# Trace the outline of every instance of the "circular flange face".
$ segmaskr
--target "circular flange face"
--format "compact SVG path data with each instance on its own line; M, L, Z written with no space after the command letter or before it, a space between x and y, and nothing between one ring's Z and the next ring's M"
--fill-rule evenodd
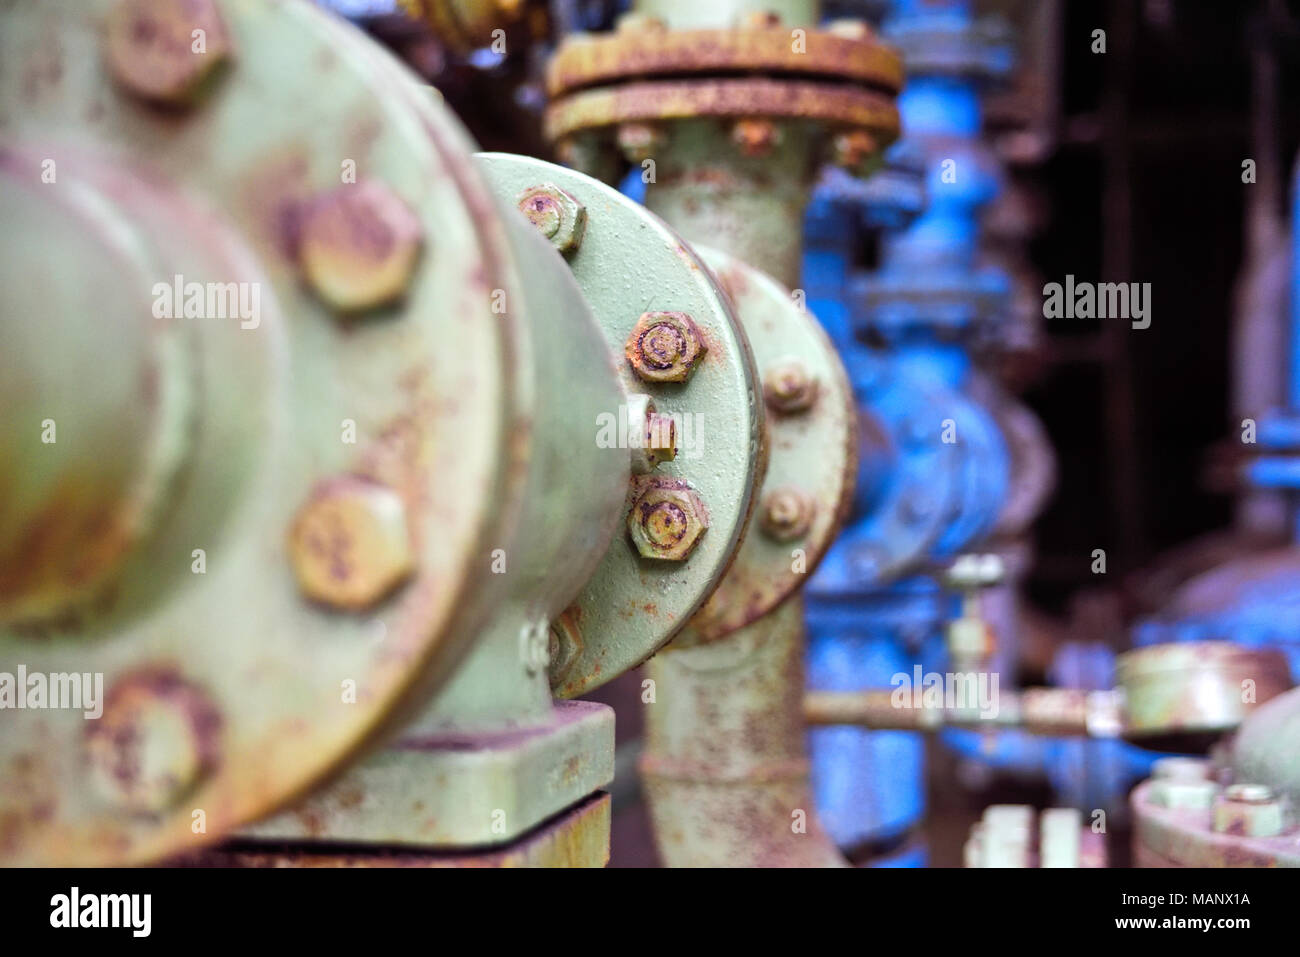
M1227 641L1188 641L1149 646L1122 653L1116 661L1116 685L1124 691L1124 737L1153 750L1203 752L1221 735L1234 729L1259 705L1288 690L1292 684L1286 658L1280 650L1269 648L1246 648Z
M135 863L189 850L279 806L339 763L405 698L435 681L452 654L447 635L468 633L466 597L496 537L512 431L520 419L515 319L492 312L493 288L510 285L506 242L459 125L387 56L311 5L240 2L154 4L46 0L7 6L0 16L0 136L5 140L3 201L25 229L5 232L0 273L22 277L20 320L52 337L44 351L0 354L5 469L25 469L48 478L7 503L0 530L0 569L0 743L0 862L31 864ZM156 58L195 56L187 18L220 16L230 60L193 101L163 109L108 65L104 39L149 45ZM82 542L95 547L92 590L65 561ZM106 489L124 490L75 523L57 524ZM160 29L134 30L121 16L170 17ZM103 379L87 399L84 368ZM52 571L63 575L61 595L47 590ZM369 301L388 304L362 312L343 308ZM72 223L83 240L65 243Z
M761 397L750 347L727 299L700 258L658 218L617 191L585 175L531 158L505 154L479 154L476 158L498 195L512 205L539 185L555 187L582 205L587 222L580 244L564 253L574 276L619 361L626 392L650 395L658 414L672 417L677 437L677 456L632 479L626 508L665 499L662 510L646 514L651 523L691 495L702 504L708 523L683 560L640 555L630 533L616 539L596 572L552 632L561 669L552 670L552 691L561 698L581 695L645 660L675 635L702 604L735 556L760 471ZM694 358L691 368L672 372L685 381L670 381L648 366L640 375L626 354L642 332L653 341L657 331L675 341L689 325L695 327L701 349L682 350ZM626 422L626 410L610 409L609 422Z
M899 114L892 96L870 90L819 82L762 78L639 81L581 91L558 100L548 108L545 125L547 137L553 141L588 131L612 130L620 124L707 118L764 118L815 121L830 127L862 129L873 135L879 149L893 142L899 134Z
M814 29L800 29L797 37L788 25L754 28L679 30L637 29L602 35L579 35L567 38L547 66L547 92L552 98L577 89L629 79L740 72L816 76L848 83L859 83L895 93L903 86L902 60L895 51L869 38L856 39Z
M832 343L816 319L796 303L790 291L768 275L718 250L696 247L731 298L755 352L767 404L768 469L756 504L757 516L731 568L677 642L683 644L722 637L773 610L808 580L843 524L851 503L857 462L857 417L847 376Z

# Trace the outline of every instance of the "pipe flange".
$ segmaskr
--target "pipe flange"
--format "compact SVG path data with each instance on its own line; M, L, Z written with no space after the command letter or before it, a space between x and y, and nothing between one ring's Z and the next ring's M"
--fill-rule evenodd
M619 362L626 391L651 395L658 415L673 418L677 440L675 459L659 463L652 475L637 476L629 489L625 518L657 483L707 512L707 528L697 529L689 550L664 549L670 560L641 554L628 536L615 541L565 617L582 641L552 682L552 691L562 699L586 693L651 656L699 609L736 554L763 466L760 436L763 415L754 358L744 331L705 262L656 216L608 186L578 172L526 157L504 154L479 154L476 159L502 200L510 202L535 183L552 182L586 208L587 224L583 241L566 259L615 356L622 358L631 334L660 314L667 334L699 336L688 351L693 358L689 374L668 379L640 376L630 360ZM592 442L600 441L599 422L592 424ZM662 512L646 509L647 520L658 520ZM627 419L610 409L609 423ZM672 532L672 523L649 531Z
M522 319L494 313L488 289L523 298L498 226L482 220L492 201L470 164L463 130L396 62L371 50L355 31L308 4L149 4L150 14L171 18L151 31L102 28L107 20L137 16L143 5L79 0L5 6L0 29L0 135L6 143L4 203L64 205L87 224L81 249L100 241L100 257L29 260L58 217L28 215L33 231L8 232L2 257L7 289L39 306L17 313L37 318L61 307L70 288L85 300L76 311L99 331L52 349L50 322L41 327L46 355L79 355L98 348L95 378L131 398L77 405L88 384L29 367L22 377L2 376L6 415L23 416L43 390L58 428L57 441L41 442L40 416L17 432L3 459L51 482L27 497L5 484L17 526L0 533L0 602L12 610L42 584L25 541L40 529L74 537L117 525L113 508L79 530L49 524L87 502L83 491L150 456L128 457L129 441L93 462L86 442L113 415L126 415L119 434L133 442L156 404L180 411L186 428L157 431L163 446L182 436L177 479L156 485L165 502L130 514L154 517L93 556L117 565L111 586L77 614L21 615L0 628L0 672L102 674L104 717L45 707L4 711L0 752L0 862L46 865L136 863L190 849L270 810L343 762L400 703L440 680L492 541L504 518L491 475L506 475L524 416ZM195 17L220 16L223 64L164 113L155 101L173 88L141 90L103 43L139 44L147 60L189 57ZM170 396L176 365L154 356L137 368L125 354L141 324L177 340L189 367L187 396ZM310 534L292 535L294 508L311 512ZM114 274L95 264L120 263L125 248L137 264ZM317 98L344 108L304 111ZM311 264L328 263L328 290ZM134 298L108 294L123 283Z
M857 422L847 375L831 342L813 315L797 306L790 292L768 275L723 252L696 247L730 297L753 346L768 403L767 429L768 463L758 505L775 513L746 536L734 561L710 598L673 644L678 647L719 638L765 615L801 587L819 564L844 521L851 503L856 466ZM772 533L786 513L799 511L798 536ZM787 508L793 492L799 497L799 508ZM796 395L805 397L799 402L785 401Z
M865 26L859 39L819 29L799 29L797 36L791 27L777 25L720 29L669 30L657 29L626 30L603 35L582 35L563 41L547 68L547 93L554 98L595 86L652 78L695 77L711 74L760 73L854 83L896 94L903 83L902 59L895 51L875 40Z

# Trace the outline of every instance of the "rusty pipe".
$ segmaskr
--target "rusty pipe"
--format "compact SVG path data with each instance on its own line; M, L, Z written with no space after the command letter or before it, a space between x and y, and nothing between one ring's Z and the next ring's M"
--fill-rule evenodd
M641 771L661 857L668 866L809 867L848 866L819 824L813 809L801 706L804 688L802 602L796 595L775 610L717 641L669 651L652 659L647 668L654 700L646 708L647 747L641 759Z

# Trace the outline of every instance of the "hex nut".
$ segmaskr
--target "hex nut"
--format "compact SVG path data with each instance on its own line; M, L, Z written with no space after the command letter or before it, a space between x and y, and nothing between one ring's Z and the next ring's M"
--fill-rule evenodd
M193 105L211 88L223 67L231 61L233 50L230 36L216 4L211 0L120 0L109 13L105 23L104 54L110 75L127 92L149 102L167 106Z
M769 406L781 414L795 414L805 412L814 406L818 393L818 383L801 360L789 357L773 364L764 375L764 396Z
M587 212L585 206L573 196L557 186L548 183L535 185L524 190L518 198L517 205L528 219L551 243L562 254L568 255L579 248L585 233L587 221Z
M151 815L164 812L191 791L215 761L220 714L203 691L168 667L145 668L117 679L109 690L100 719L89 723L85 741L92 788L104 800L129 813Z
M652 471L661 463L675 459L677 451L676 423L672 416L658 413L651 397L644 394L633 394L628 397L627 414L627 439L631 458L630 467L633 474L644 474Z
M1233 784L1226 789L1213 803L1213 830L1218 833L1255 837L1272 837L1282 834L1287 828L1287 817L1284 805L1267 786L1251 784Z
M708 349L698 327L688 314L681 312L646 312L640 316L625 346L625 356L638 377L647 382L686 382Z
M549 678L553 684L562 681L581 655L583 644L581 633L570 611L565 611L550 625L550 653Z
M670 479L655 479L646 483L629 511L627 523L629 533L640 555L645 558L669 561L683 561L690 555L709 525L708 512L698 494L685 481Z
M423 225L410 207L384 184L373 180L364 180L354 184L345 184L313 198L303 211L297 252L307 282L324 302L340 312L356 312L389 305L401 299L412 280L423 243Z
M346 475L319 483L296 517L289 534L289 552L300 589L307 597L335 608L353 610L367 609L388 595L414 572L415 561L405 503L395 491L361 476Z
M797 489L788 487L774 490L764 496L760 521L762 529L766 535L779 542L793 541L806 535L815 513L815 505L807 495Z

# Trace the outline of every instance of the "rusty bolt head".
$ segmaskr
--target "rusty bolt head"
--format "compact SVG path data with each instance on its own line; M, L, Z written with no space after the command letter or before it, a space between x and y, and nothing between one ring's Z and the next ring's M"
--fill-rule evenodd
M772 120L761 118L743 118L732 124L731 138L743 155L751 157L761 157L769 155L782 140L781 128Z
M109 692L101 718L90 725L86 740L92 785L102 798L130 813L155 814L167 810L193 788L215 759L219 714L204 693L171 670L159 668L138 672L117 681Z
M657 413L650 395L634 394L628 398L627 416L628 444L631 455L631 469L634 474L644 474L653 470L662 462L674 460L676 454L676 424L671 416Z
M856 170L877 154L878 144L873 135L865 130L858 129L839 132L834 137L832 143L832 161L835 165L850 171Z
M709 525L708 513L697 493L686 482L678 480L658 479L648 482L635 500L628 516L628 529L639 553L646 558L681 562L687 558Z
M761 519L761 527L768 536L780 542L794 541L806 535L815 512L815 505L807 495L795 488L781 488L768 493L763 499Z
M230 61L232 54L231 40L216 4L211 0L119 0L107 16L105 38L105 56L110 75L128 92L145 100L161 105L178 106L193 104L210 88L224 65Z
M1254 837L1274 837L1287 830L1285 807L1268 786L1254 784L1234 784L1225 789L1222 795L1215 800L1213 808L1213 826L1214 832Z
M646 123L624 123L617 128L616 142L626 159L630 162L639 164L652 156L665 142L664 132L657 127Z
M289 534L290 555L299 586L308 597L339 609L361 610L375 604L411 575L415 565L405 504L399 495L389 488L359 476L343 476L320 483L296 517Z
M584 205L571 195L553 184L541 184L525 189L518 199L518 207L535 227L564 255L578 250L584 236L587 220L587 213Z
M657 382L683 382L687 380L707 349L699 329L689 315L679 312L647 312L640 316L625 346L625 355L635 373L644 381Z
M565 611L550 625L550 655L549 676L552 683L561 681L571 669L581 653L583 646L581 633L570 611Z
M764 394L768 404L776 411L785 414L805 412L813 406L818 392L817 383L801 360L791 358L780 361L770 366L764 378Z
M337 310L352 312L385 306L401 299L413 277L423 241L423 229L419 219L406 203L382 183L370 180L341 186L314 198L304 209L299 240L299 259L308 282L322 300Z

